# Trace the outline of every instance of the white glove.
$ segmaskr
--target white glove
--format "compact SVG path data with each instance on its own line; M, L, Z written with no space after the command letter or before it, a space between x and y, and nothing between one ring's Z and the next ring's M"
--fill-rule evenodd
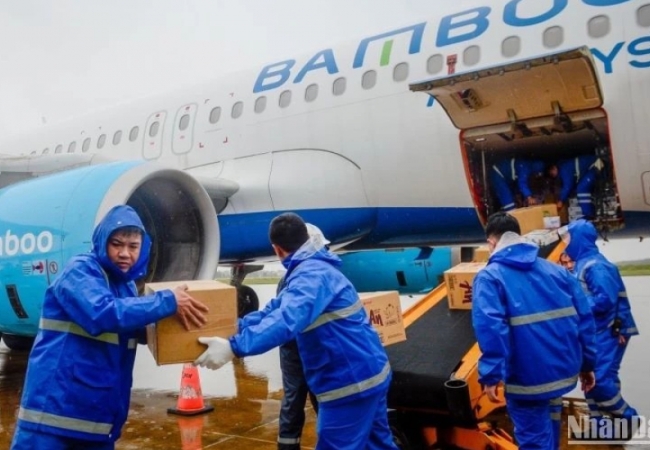
M214 370L218 369L233 359L235 356L231 349L230 343L228 340L218 337L199 337L198 340L200 343L208 346L207 350L196 359L193 364L196 365Z

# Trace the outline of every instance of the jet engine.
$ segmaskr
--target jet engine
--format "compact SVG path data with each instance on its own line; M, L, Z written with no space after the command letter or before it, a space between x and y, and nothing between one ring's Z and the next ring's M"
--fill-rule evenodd
M213 278L217 269L219 250L219 232L216 212L208 194L198 181L182 171L162 167L140 161L128 161L87 166L22 181L0 189L0 331L6 344L13 348L21 346L21 337L31 338L36 334L44 292L61 271L70 257L91 250L91 238L94 227L113 206L126 203L137 210L152 240L149 273L145 281L160 281Z

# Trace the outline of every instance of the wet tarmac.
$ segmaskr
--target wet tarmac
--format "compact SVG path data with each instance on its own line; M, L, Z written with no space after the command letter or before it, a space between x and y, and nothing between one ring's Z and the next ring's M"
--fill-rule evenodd
M279 404L282 396L281 377L277 349L262 355L228 364L218 371L200 369L201 384L206 404L215 407L213 412L194 418L181 418L167 413L167 408L176 406L183 365L157 366L148 350L142 346L138 352L134 374L134 384L129 419L116 446L118 450L150 449L154 450L189 449L276 449ZM621 372L624 397L644 415L650 418L650 361L647 350L650 339L650 276L625 279L637 322L642 334L631 342ZM26 353L12 352L0 344L0 450L8 449L13 434L27 361ZM303 437L303 449L315 448L315 413L307 406L307 420ZM272 296L276 286L255 286L263 305ZM416 297L401 297L404 309L417 301ZM562 447L578 450L595 447L573 445L567 446L565 437ZM628 449L650 448L650 445L627 445ZM576 405L578 415L585 410L579 401ZM620 449L620 446L597 446L602 449ZM563 417L576 411L567 407ZM579 392L573 392L571 396L580 396Z

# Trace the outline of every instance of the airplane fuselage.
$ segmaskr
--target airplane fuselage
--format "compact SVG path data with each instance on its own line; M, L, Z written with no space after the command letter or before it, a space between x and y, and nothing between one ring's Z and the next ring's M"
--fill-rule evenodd
M281 211L293 210L319 226L331 241L354 241L357 248L464 243L480 241L483 229L469 185L457 130L445 112L432 97L409 91L409 83L457 72L465 72L585 45L591 48L603 94L620 204L630 228L650 217L650 80L650 7L639 0L513 0L488 3L460 2L436 7L443 12L430 20L408 24L340 46L322 49L296 58L271 63L252 71L228 75L204 86L87 115L58 126L51 126L1 145L1 152L14 154L97 153L116 159L142 159L182 169L196 176L232 180L240 187L218 215L221 232L221 261L251 260L272 254L266 235L269 220Z

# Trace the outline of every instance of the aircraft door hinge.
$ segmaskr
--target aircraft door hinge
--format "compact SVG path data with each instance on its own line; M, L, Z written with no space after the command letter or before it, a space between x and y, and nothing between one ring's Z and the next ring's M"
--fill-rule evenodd
M562 128L565 132L569 132L573 130L573 124L570 118L562 109L558 101L553 101L551 105L554 113L554 123Z
M522 137L528 137L533 135L533 133L527 126L524 122L519 121L515 112L513 109L508 109L507 112L511 124L511 128L514 133L520 133Z

